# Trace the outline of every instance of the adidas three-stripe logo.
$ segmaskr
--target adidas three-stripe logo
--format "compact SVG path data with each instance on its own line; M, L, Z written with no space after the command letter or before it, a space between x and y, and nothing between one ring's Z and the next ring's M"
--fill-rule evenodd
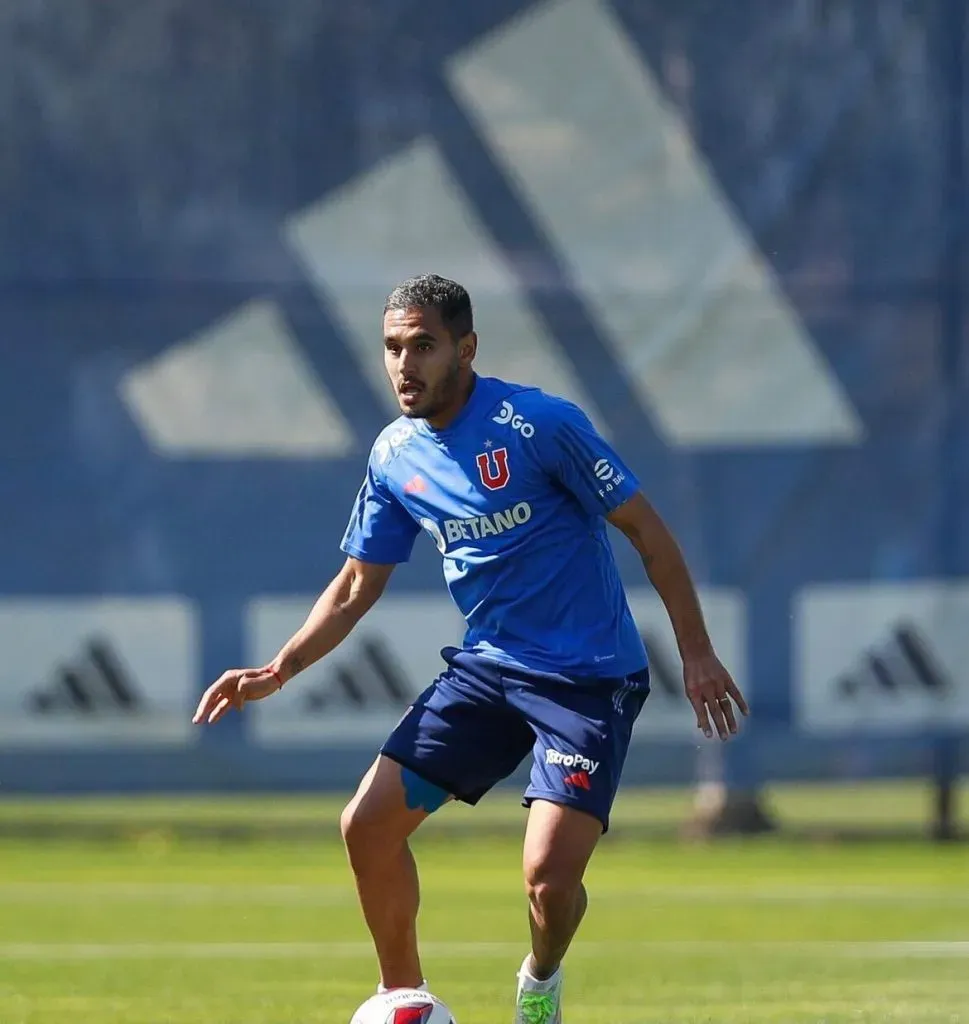
M855 671L842 676L837 687L846 698L859 699L868 694L884 697L908 691L920 691L931 696L943 696L951 689L952 683L927 642L913 625L902 623L894 629L889 640L876 649L869 650L863 657L862 665Z
M589 791L591 790L591 781L589 773L583 770L569 775L565 777L564 781L567 785Z
M457 105L514 190L523 215L533 220L566 270L613 360L668 444L679 447L862 443L865 427L777 280L621 21L604 0L546 0L448 59L444 77ZM558 339L532 308L519 272L501 248L434 137L424 136L287 220L283 234L325 307L335 312L343 335L391 416L399 415L373 348L373 316L383 303L388 282L431 264L462 279L470 287L487 341L479 369L486 373L504 373L580 403L597 421L599 410ZM203 455L341 458L352 450L355 439L334 395L307 362L283 307L264 295L127 374L120 395L156 449L172 458ZM556 160L522 126L522 95L535 125L555 125L570 147ZM172 403L168 396L198 391L180 384L208 373L218 386L197 402ZM392 241L377 252L374 233L359 229L392 210ZM646 180L642 157L644 139L664 167ZM616 286L631 270L646 286L616 296ZM607 97L613 117L603 119L590 97ZM625 196L631 201L604 203L602 196ZM261 359L238 359L239 352L261 355ZM253 384L252 373L271 375ZM377 264L381 273L359 272Z
M86 646L78 658L57 668L51 680L28 697L28 705L33 711L43 714L54 714L67 711L94 714L106 712L139 713L145 709L144 701L133 679L109 644L101 638L94 638Z
M382 704L402 708L408 706L414 696L411 684L399 667L399 660L381 639L367 636L360 644L360 659L350 664L337 667L333 673L333 684L314 687L306 695L305 708L311 712L318 712L341 699L359 709Z

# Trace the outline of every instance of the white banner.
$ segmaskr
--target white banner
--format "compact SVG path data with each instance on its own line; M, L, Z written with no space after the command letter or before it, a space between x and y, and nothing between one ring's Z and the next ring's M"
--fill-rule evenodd
M5 746L40 745L187 743L192 735L191 716L197 696L199 651L196 618L189 602L176 599L102 599L67 598L46 600L0 600L0 743Z
M646 640L650 662L651 692L636 726L634 738L656 740L705 740L697 728L695 715L685 695L682 665L672 627L662 601L651 588L635 588L628 591L630 607L641 633ZM750 701L745 653L746 613L744 597L737 591L719 588L699 588L699 595L710 635L720 659Z
M291 681L280 693L250 707L256 739L266 744L357 742L380 743L399 720L407 706L447 667L440 655L441 647L461 645L466 625L447 594L430 596L410 595L383 596L335 652ZM262 664L271 659L303 622L317 597L276 598L252 601L247 612L248 657L251 664Z
M844 733L896 733L969 726L969 583L918 582L894 584L816 586L804 589L795 604L794 662L794 721L803 731L821 734Z

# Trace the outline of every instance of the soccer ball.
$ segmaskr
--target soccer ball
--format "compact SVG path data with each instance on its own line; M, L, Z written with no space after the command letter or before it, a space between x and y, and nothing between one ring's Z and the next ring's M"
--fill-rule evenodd
M372 996L357 1009L352 1018L350 1024L456 1024L448 1007L438 998L425 991L416 989L396 989Z

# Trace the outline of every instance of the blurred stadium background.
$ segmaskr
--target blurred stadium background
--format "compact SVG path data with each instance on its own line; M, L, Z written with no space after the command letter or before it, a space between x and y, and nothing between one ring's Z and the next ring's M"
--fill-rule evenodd
M348 884L333 837L336 809L407 702L438 670L438 648L462 635L429 539L343 649L280 696L203 733L188 724L198 693L226 667L268 659L342 561L337 547L373 436L394 413L380 364L380 304L398 278L431 270L465 282L476 305L482 369L577 399L626 455L687 550L717 645L755 707L742 737L725 749L697 742L665 616L625 544L616 545L636 613L652 648L654 691L640 722L617 817L612 884L652 916L658 887L681 888L690 863L704 882L741 888L736 905L694 885L692 898L713 903L714 924L674 939L725 939L750 953L776 939L937 941L951 958L969 880L959 852L908 845L907 836L955 837L966 824L957 782L969 759L969 175L967 5L961 0L496 0L475 4L433 0L73 0L9 0L0 7L0 865L0 1019L17 1023L88 1021L332 1020L346 1014L373 971L364 956L339 987L219 1004L165 1002L149 973L175 988L202 964L163 967L147 953L125 976L140 994L113 989L111 942L229 941L246 926L212 921L235 884L255 887L249 922L276 922L260 939L291 947L297 966L271 961L252 977L295 979L299 957L341 955L280 910L287 898L254 882L297 880L337 930L365 941L350 905L333 918L327 900ZM713 961L706 997L673 954L657 1020L957 1020L969 998L958 961L919 956L922 988L892 989L897 962L857 978L811 961L830 984L778 1009L798 967L749 975ZM450 808L425 843L431 861L463 836L512 857L522 821L513 793L491 797L474 817ZM750 855L767 888L751 919L743 856L728 841L711 852L663 853L664 835L775 831ZM825 925L815 899L857 904L857 925ZM819 854L816 839L869 837L870 854ZM494 1004L504 990L483 973L462 994ZM609 1006L600 992L587 1019L655 1020ZM649 891L629 863L622 836L644 845ZM318 854L337 880L316 890L309 865ZM898 887L913 917L889 919L888 893ZM870 985L842 1018L837 1001ZM608 973L590 952L588 985ZM478 937L509 939L495 919ZM429 925L446 945L449 922Z

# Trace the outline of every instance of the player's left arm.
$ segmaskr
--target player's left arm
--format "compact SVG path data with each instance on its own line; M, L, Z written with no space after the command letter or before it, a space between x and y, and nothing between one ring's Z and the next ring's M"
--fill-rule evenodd
M716 655L706 627L698 595L679 545L662 519L640 490L606 515L608 520L625 534L639 554L649 579L662 600L672 623L683 665L685 690L696 714L698 726L708 737L712 736L711 721L722 741L738 730L731 699L745 716L749 712L742 693Z
M745 716L748 712L744 697L715 653L707 631L698 597L680 548L663 521L644 496L636 476L592 424L584 412L571 402L545 396L532 410L535 429L534 444L545 469L561 485L565 487L588 514L604 517L627 536L639 553L648 576L668 611L683 662L685 691L696 713L698 727L709 737L714 726L722 740L738 730L731 699Z

